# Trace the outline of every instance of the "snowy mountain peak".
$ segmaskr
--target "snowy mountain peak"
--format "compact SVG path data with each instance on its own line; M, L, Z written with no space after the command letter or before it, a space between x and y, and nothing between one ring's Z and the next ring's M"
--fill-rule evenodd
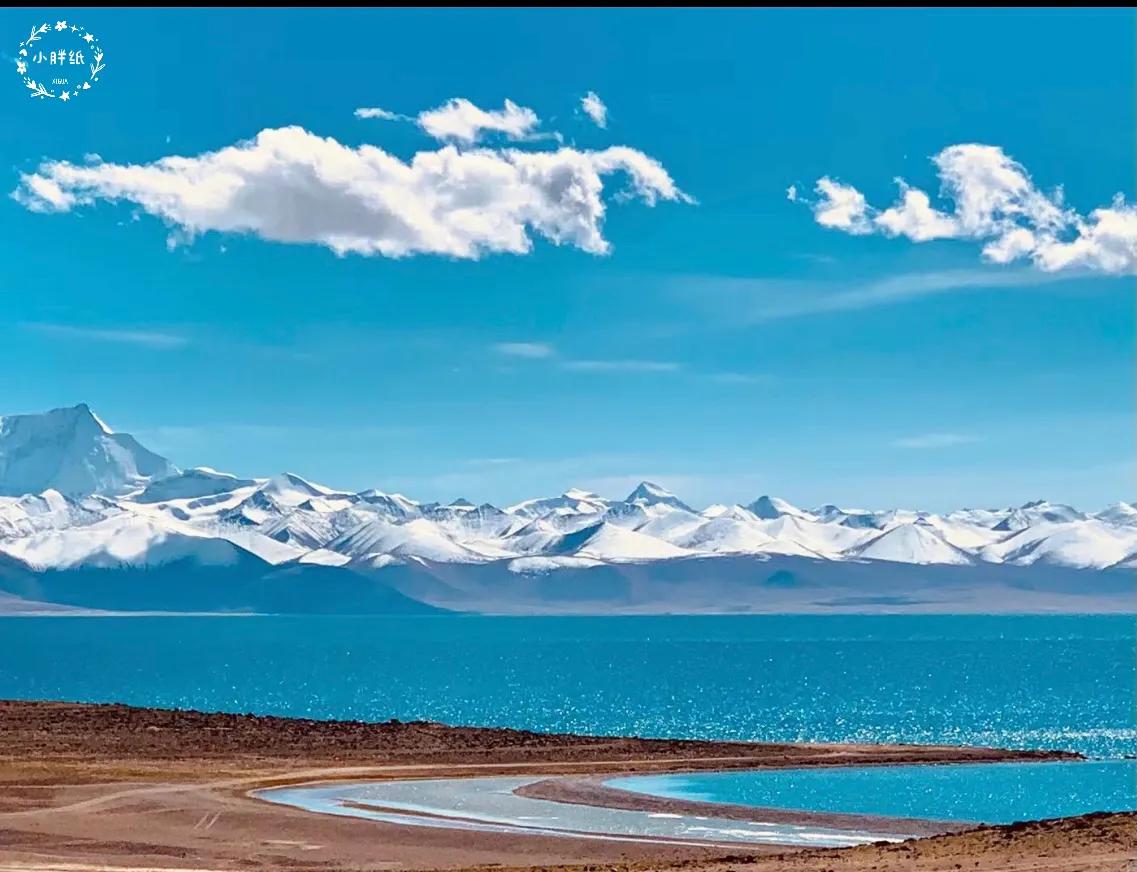
M1128 525L1137 525L1137 504L1120 501L1112 504L1094 516L1097 519L1110 523Z
M651 482L643 481L625 498L624 503L642 506L664 505L688 511L694 511L674 494L661 486Z
M0 494L18 495L54 489L65 495L120 494L137 488L152 480L179 472L168 460L144 448L130 434L114 433L85 403L40 413L15 415L0 417Z
M566 499L579 501L586 500L597 501L601 498L595 493L578 488L570 488L561 495Z
M530 499L505 508L505 512L525 518L535 518L544 517L550 514L567 515L594 514L603 512L610 506L607 501L592 493L576 488L571 488L558 497Z
M808 518L809 514L781 498L764 495L745 507L757 517L766 520L770 520L785 516L791 516L801 518Z
M148 484L143 491L134 498L137 503L153 503L184 499L196 499L226 493L242 487L252 486L257 483L250 479L240 479L231 474L217 471L208 467L197 467L183 471L178 474L155 480Z
M674 498L676 495L659 485L652 482L645 481L641 481L626 499L627 502L633 502L639 498Z
M285 472L272 477L262 488L265 493L269 494L281 502L290 505L296 505L312 497L324 497L335 493L332 489L313 483L293 473Z
M72 416L76 421L88 425L92 424L106 435L113 435L114 431L85 403L79 403L72 407L66 407L45 413L49 415L62 413L63 417Z
M931 525L920 520L909 524L903 524L879 535L851 552L854 556L885 561L915 564L945 564L966 565L974 562L974 558L947 542Z

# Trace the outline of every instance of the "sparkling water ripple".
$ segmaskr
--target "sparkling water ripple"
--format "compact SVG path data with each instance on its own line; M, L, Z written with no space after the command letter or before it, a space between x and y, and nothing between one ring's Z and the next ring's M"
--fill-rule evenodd
M1132 757L1137 749L1137 629L1129 616L741 616L569 618L455 617L322 617L0 618L0 697L97 701L324 718L411 719L582 733L782 741L859 741L969 744L1077 750L1094 757Z

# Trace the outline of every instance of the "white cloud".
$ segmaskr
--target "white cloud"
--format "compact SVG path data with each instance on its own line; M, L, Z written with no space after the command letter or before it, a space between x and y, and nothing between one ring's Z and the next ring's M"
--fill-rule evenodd
M421 112L417 117L417 123L427 134L438 140L472 144L478 141L484 132L500 133L513 140L522 140L531 135L540 122L534 110L518 105L507 99L501 110L483 110L465 98L455 98L434 109Z
M551 357L556 354L555 349L550 344L531 342L502 342L494 345L493 350L503 355L532 359L542 359Z
M163 332L139 330L108 329L52 323L35 322L20 325L26 329L54 337L139 346L157 350L167 350L180 348L189 344L189 340L184 336Z
M819 225L857 235L874 233L921 242L948 238L967 239L983 242L982 257L1000 265L1026 258L1042 271L1083 270L1117 274L1137 272L1137 206L1127 204L1120 193L1109 207L1097 208L1085 217L1064 205L1061 190L1049 195L1038 189L1025 169L998 147L979 144L961 144L948 147L932 158L937 168L944 199L951 203L951 211L936 210L928 194L899 180L901 201L881 212L872 208L858 189L823 176L815 185L819 198L810 204Z
M929 449L944 448L973 443L980 441L977 437L965 434L951 433L928 433L915 436L896 439L892 444L897 447L919 449Z
M604 129L607 127L607 120L608 108L597 94L592 91L590 91L580 99L581 108L597 127Z
M361 119L400 120L405 120L407 116L377 107L359 107L354 112L354 117Z
M957 236L959 232L957 224L952 217L936 210L931 206L930 199L925 192L908 187L902 180L897 180L903 193L901 202L886 210L876 217L875 223L886 235L893 236L903 235L914 241L920 242Z
M798 193L796 185L791 185L786 188L786 199L790 202L797 202L798 198Z
M1076 218L1076 237L1069 241L1045 240L1034 251L1035 262L1044 270L1055 271L1066 269L1097 269L1113 273L1137 273L1137 206L1127 205L1119 195L1111 207L1092 210L1088 218Z
M815 219L823 226L857 235L871 233L872 229L867 217L868 206L864 196L854 188L837 182L827 177L823 177L816 182L815 190L821 198L814 206Z
M487 134L500 134L513 141L532 141L546 139L561 141L560 133L539 133L540 119L534 111L506 99L501 110L484 110L466 98L453 98L439 106L411 116L376 107L360 107L353 112L356 118L411 122L432 138L443 142L466 146L472 146L487 138Z
M34 173L23 174L12 196L29 210L63 213L102 200L130 203L171 225L175 244L209 231L253 234L274 242L320 244L337 252L396 257L427 253L474 259L488 253L529 253L534 235L595 254L606 254L610 247L601 230L605 214L604 177L622 173L630 180L631 194L652 206L661 199L691 202L658 161L628 146L588 152L565 147L552 151L480 148L462 151L451 145L417 153L407 162L373 145L351 147L296 126L262 131L251 140L193 157L169 156L147 164L44 162Z

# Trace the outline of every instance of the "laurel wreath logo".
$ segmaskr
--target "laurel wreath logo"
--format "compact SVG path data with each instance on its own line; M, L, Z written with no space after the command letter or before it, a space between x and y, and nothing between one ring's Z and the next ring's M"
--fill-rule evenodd
M16 69L31 97L38 99L56 99L62 102L68 102L88 90L99 81L99 76L106 67L105 56L95 36L84 27L59 20L53 26L47 22L32 28L29 37L20 43L16 61ZM67 60L66 66L61 59L59 66L62 70L83 66L89 71L88 78L79 85L63 80L62 87L54 81L43 82L33 78L32 67L46 62L46 58L52 58L51 66L56 66L54 59L57 55ZM35 45L46 37L52 37L57 34L67 37L78 48L70 50L60 49L45 56L46 44Z

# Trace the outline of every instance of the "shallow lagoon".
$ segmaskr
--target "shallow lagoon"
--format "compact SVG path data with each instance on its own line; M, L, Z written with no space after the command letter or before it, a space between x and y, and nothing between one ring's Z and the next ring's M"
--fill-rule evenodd
M533 777L492 777L349 783L273 788L253 793L259 798L316 812L408 825L538 835L603 836L620 840L666 839L684 843L781 844L838 847L899 838L864 830L841 830L820 826L799 826L605 808L528 798L513 793L519 787L542 779Z
M1107 761L847 767L631 776L606 781L610 787L669 798L783 809L989 823L1007 823L1082 814L1097 811L1137 811L1137 760L1111 760Z

